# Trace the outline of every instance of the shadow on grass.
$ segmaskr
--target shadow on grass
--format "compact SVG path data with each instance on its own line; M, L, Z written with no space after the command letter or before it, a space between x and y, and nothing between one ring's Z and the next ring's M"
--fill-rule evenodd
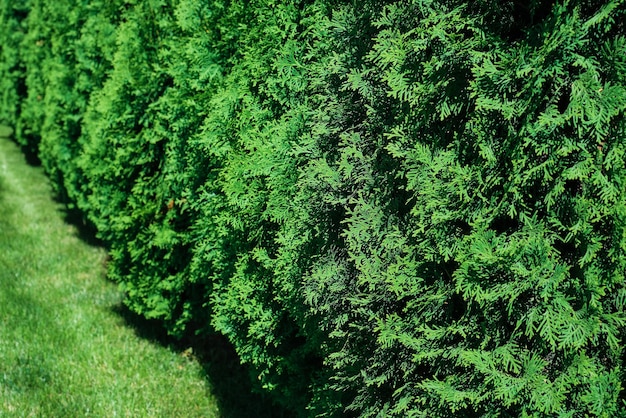
M113 312L122 318L127 326L134 330L136 336L166 347L182 355L191 347L194 356L202 366L207 383L218 402L218 406L223 418L287 418L296 415L271 402L267 396L254 391L249 368L241 364L235 350L225 337L219 334L214 334L180 341L169 336L160 322L156 320L149 320L131 311L124 304L112 307ZM68 207L67 202L61 195L53 196L57 203L64 205L59 211L65 222L75 227L77 232L77 237L85 243L92 246L104 247L104 243L96 237L96 227L87 220L81 211ZM36 150L21 145L21 150L27 163L32 166L41 166ZM11 140L12 130L0 124L0 140ZM0 177L0 199L3 199L3 181ZM0 368L0 373L5 369Z
M159 321L147 319L131 311L124 304L113 307L114 312L124 319L125 323L141 338L167 347L176 352L183 354L191 348L194 356L202 366L209 386L217 400L219 409L224 418L288 418L296 415L274 404L264 395L254 392L248 367L241 364L234 349L224 336L217 334L179 341L169 336Z
M106 247L104 242L97 237L97 230L94 224L89 221L80 210L71 208L57 196L54 197L57 202L65 205L65 207L60 211L63 218L64 222L75 227L77 232L76 235L79 239L90 246L101 247Z
M102 241L96 237L96 229L94 225L86 219L82 212L77 209L72 209L67 206L68 199L56 194L52 198L57 202L66 206L61 212L65 222L76 227L78 232L77 236L84 242L92 246L104 246ZM0 125L0 139L12 141L16 143L20 150L27 164L34 167L40 167L42 163L38 155L38 149L31 146L18 144L13 136L15 130L5 125Z
M20 144L16 140L14 135L14 131L11 127L4 125L0 124L0 139L12 141L17 144L21 151L27 164L37 167L41 166L41 161L38 155L38 150L36 147Z
M24 156L26 162L31 166L37 167L41 166L41 161L38 155L38 147L32 144L38 144L39 140L32 136L24 136L23 139L28 145L23 144L25 143L18 143L14 135L15 133L13 129L9 127L4 125L0 125L0 138L4 138L9 139L15 142L19 147L21 151Z
M138 337L170 349L182 355L189 352L190 347L194 357L202 367L207 384L218 403L222 418L288 418L297 415L276 405L265 395L254 391L250 372L247 366L241 364L233 347L223 335L217 333L200 337L186 338L179 340L169 336L160 320L148 319L133 312L121 303L111 308ZM104 243L96 237L96 227L87 220L79 210L69 208L66 204L60 211L66 223L75 227L77 236L88 245L105 247ZM63 199L56 195L56 202L63 204Z

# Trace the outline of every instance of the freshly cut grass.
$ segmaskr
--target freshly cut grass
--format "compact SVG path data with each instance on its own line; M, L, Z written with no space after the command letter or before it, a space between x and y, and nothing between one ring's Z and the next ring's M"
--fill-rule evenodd
M118 313L121 297L115 286L104 279L105 251L80 239L77 228L63 221L63 207L53 201L46 178L40 169L27 165L18 147L10 139L0 138L0 417L214 417L221 416L201 366L192 357L140 338ZM0 127L0 136L11 133Z

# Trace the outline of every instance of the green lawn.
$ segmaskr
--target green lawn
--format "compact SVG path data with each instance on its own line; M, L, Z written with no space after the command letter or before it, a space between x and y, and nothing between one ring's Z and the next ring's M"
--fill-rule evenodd
M229 415L219 411L215 390L207 373L207 365L200 365L188 351L170 349L141 336L120 313L121 299L116 287L104 279L105 251L82 240L76 227L64 221L63 206L55 203L43 172L26 164L20 150L8 139L0 137L0 417L207 417ZM10 134L5 128L0 128L0 136Z

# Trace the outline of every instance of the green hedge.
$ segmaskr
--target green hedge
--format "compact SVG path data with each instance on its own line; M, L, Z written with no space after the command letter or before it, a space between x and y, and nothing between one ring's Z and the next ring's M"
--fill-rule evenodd
M626 323L626 147L624 113L626 106L626 7L622 1L493 1L489 0L355 1L190 0L104 1L0 0L0 122L14 126L18 143L37 152L60 197L93 224L111 252L109 276L123 288L129 308L147 317L161 320L174 337L220 332L230 339L241 359L252 366L259 385L299 416L625 416L623 337Z

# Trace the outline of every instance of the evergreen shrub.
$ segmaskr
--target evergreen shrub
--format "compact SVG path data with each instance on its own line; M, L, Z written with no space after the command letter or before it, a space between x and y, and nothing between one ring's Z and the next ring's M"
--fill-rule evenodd
M161 321L174 337L223 333L254 372L254 379L280 403L302 416L494 417L499 416L625 416L623 335L626 322L626 139L626 7L623 1L363 0L356 1L192 0L103 1L0 0L0 122L16 127L16 140L37 153L62 200L80 211L110 249L109 276L124 289L127 305L136 312Z

